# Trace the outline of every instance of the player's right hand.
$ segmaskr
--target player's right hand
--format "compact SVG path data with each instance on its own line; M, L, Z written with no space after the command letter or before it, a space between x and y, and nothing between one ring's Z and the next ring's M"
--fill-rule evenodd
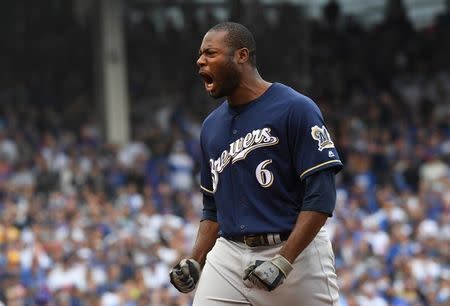
M170 281L179 292L186 293L191 292L195 287L199 279L201 271L201 268L199 263L193 259L182 259L176 266L171 269L169 273L170 277Z

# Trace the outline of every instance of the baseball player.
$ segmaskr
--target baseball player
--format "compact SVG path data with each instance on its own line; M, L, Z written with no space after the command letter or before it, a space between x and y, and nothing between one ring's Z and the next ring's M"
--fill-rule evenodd
M180 291L186 293L196 289L193 306L268 305L311 306L338 305L338 289L331 243L323 226L334 210L336 193L333 175L343 167L318 107L311 99L280 83L270 83L262 79L256 67L256 48L253 36L242 24L226 22L212 27L204 37L200 48L197 64L207 92L214 98L227 97L225 101L207 117L203 124L200 141L202 153L201 184L204 207L197 237L191 256L182 260L170 272L171 283Z

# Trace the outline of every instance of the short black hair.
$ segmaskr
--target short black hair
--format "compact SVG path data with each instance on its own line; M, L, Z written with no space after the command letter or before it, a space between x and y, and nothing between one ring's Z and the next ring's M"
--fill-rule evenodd
M253 35L249 29L243 25L239 23L233 22L222 22L212 27L208 32L215 31L226 31L227 33L225 38L226 42L230 48L234 51L238 49L245 48L249 49L249 59L252 66L256 67L256 43Z

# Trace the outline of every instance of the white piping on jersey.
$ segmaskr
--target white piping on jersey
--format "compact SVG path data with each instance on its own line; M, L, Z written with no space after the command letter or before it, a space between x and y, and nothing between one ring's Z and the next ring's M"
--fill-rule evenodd
M214 194L214 192L213 191L206 188L200 185L200 188L205 191L209 193Z
M325 162L312 167L304 171L300 176L301 179L305 174L307 174L309 172L322 166L325 165L332 163L338 163L342 164L343 163L339 160L332 160Z

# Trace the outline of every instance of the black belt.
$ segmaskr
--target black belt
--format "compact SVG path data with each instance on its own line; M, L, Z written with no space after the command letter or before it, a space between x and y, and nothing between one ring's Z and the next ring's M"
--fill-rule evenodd
M252 247L263 246L268 246L275 245L287 240L291 232L285 232L283 233L273 233L255 234L239 235L235 236L223 237L232 241L244 243L248 246Z

